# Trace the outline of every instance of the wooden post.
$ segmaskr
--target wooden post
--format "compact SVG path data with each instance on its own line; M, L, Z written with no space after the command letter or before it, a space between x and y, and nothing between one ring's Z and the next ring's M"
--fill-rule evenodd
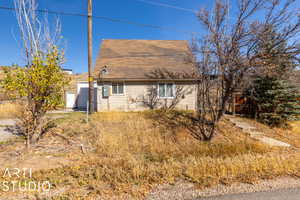
M92 114L94 111L94 81L92 71L93 71L92 68L92 0L88 0L88 73L89 91L89 114Z

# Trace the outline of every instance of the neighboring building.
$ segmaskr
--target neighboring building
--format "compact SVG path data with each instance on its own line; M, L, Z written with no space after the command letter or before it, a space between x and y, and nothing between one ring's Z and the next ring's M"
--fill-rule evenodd
M63 68L62 70L66 73L70 75L74 74L73 73L73 70L71 69Z
M101 45L100 54L97 59L94 72L94 77L97 82L97 87L95 92L97 105L96 111L118 110L123 111L136 111L148 109L150 102L156 100L155 107L156 108L173 103L179 89L187 92L183 96L182 94L176 107L179 109L196 110L196 89L195 80L188 78L179 78L179 74L182 74L195 72L195 66L192 61L193 57L187 41L175 40L103 40Z
M76 109L74 108L86 109L85 107L87 103L83 101L87 101L87 94L88 96L86 84L88 79L87 73L82 73L84 74L70 74L68 75L70 79L70 83L65 89L65 107L69 109Z
M79 74L73 74L71 69L63 69L67 74L67 75L70 79L70 84L64 89L65 107L65 108L72 109L77 109L75 108L82 109L86 109L88 94L88 77L87 73ZM0 102L10 100L10 99L6 94L1 86L0 87ZM0 84L3 79L4 77L4 67L0 66ZM96 85L95 85L95 89L98 86ZM96 89L95 90L96 93Z

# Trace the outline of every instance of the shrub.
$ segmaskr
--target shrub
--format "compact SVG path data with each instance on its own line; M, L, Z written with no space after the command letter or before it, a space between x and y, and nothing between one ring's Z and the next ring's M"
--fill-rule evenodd
M248 98L248 104L252 106L251 114L260 121L271 126L279 126L286 125L287 120L291 120L295 119L300 112L299 99L298 101L299 96L300 96L295 87L290 85L287 81L282 80L278 78L266 76L267 77L261 77L254 80L253 85L246 91L246 95Z

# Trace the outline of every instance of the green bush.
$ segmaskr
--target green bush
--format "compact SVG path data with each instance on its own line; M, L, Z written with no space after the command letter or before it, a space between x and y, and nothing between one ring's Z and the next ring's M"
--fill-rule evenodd
M297 90L297 88L291 85L286 81L278 78L266 76L267 77L261 77L254 80L253 85L246 92L246 96L248 100L248 104L251 104L251 114L260 121L271 126L281 126L286 125L287 120L294 120L300 113L300 103L299 98L300 96Z

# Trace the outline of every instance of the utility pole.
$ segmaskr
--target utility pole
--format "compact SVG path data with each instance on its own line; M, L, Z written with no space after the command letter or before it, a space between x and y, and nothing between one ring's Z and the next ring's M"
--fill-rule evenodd
M88 0L88 73L89 91L88 99L89 103L89 114L92 114L94 111L94 82L92 66L92 0Z

